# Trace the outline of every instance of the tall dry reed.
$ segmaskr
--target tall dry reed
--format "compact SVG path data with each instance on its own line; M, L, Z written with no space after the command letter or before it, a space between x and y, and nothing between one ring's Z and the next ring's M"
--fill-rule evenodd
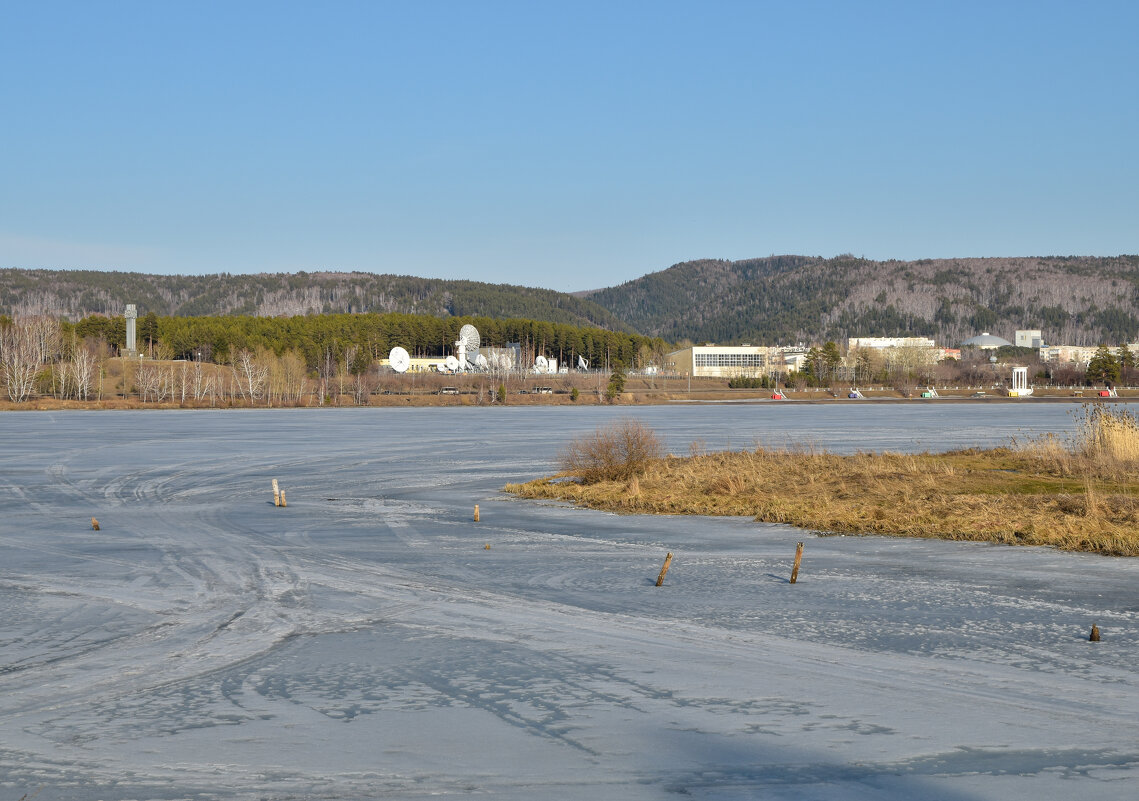
M1116 473L1139 467L1139 421L1131 412L1115 407L1095 406L1090 408L1085 406L1077 424L1076 444L1080 454L1104 470Z

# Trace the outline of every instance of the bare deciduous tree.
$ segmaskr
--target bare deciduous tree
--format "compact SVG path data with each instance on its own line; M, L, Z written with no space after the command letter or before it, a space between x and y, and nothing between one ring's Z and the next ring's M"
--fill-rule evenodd
M90 399L91 394L98 369L98 360L95 350L85 343L80 342L75 344L73 349L69 372L72 386L74 390L74 397L78 400L85 401Z
M136 380L141 402L152 400L157 403L161 403L173 394L175 380L173 367L149 363L140 363Z
M242 349L237 355L232 367L240 394L252 403L264 397L268 381L269 368L248 349Z
M47 340L46 329L49 324L55 327L58 340L58 324L46 318L37 317L15 318L11 323L0 330L0 368L8 398L17 403L25 401L34 394L36 379L40 371L54 352L45 357L47 350Z
M300 405L306 393L307 377L304 360L296 351L288 350L280 356L269 360L269 393L272 403Z

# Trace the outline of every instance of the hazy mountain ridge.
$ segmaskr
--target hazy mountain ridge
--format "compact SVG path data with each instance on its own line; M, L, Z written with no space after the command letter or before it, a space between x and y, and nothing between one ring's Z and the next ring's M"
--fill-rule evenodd
M1139 256L1099 257L981 258L878 262L846 255L830 259L786 255L737 261L705 260L686 262L615 287L583 293L644 334L672 340L761 343L842 340L849 336L925 335L949 346L984 330L1011 338L1016 328L1041 329L1048 342L1087 345L1139 339Z
M47 314L75 320L91 314L121 315L126 302L137 304L140 315L152 312L161 316L201 316L224 315L291 316L318 313L395 312L438 316L479 316L499 318L532 318L550 322L592 326L621 331L632 331L623 322L590 300L555 291L511 285L354 272L346 273L325 272L286 274L175 276L122 272L0 269L0 314Z

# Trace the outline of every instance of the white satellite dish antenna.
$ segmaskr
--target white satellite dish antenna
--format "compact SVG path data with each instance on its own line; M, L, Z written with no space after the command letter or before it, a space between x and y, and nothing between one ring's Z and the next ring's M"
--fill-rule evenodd
M588 362L583 356L579 355L578 357L577 364L578 369L583 370L588 370Z
M534 367L535 371L542 373L546 372L548 368L548 361L545 356L540 355L535 358Z
M474 359L478 351L478 329L468 323L468 324L459 329L459 341L454 344L454 352L461 368L466 370L470 365L469 359Z
M408 351L402 347L397 346L392 348L389 354L389 364L394 371L398 373L403 373L407 371L410 365L410 357Z
M447 371L454 372L458 369L460 364L458 359L454 356L447 356L443 363Z
M482 354L478 354L473 358L473 363L476 368L481 370L485 370L489 368L489 363L487 357Z
M478 352L480 345L480 335L476 328L469 324L465 324L460 328L459 338L455 345L456 355L459 366L463 369L470 367Z
M476 354L480 347L481 341L480 335L477 329L472 324L466 324L461 327L459 337L459 341L463 343L467 352L471 358Z

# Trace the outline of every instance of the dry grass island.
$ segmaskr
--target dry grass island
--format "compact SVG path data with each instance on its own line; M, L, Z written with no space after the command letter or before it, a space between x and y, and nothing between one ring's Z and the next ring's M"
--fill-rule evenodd
M884 452L841 455L805 448L703 453L696 446L688 457L667 456L656 433L634 420L622 420L568 443L561 453L559 474L521 484L508 484L504 490L523 497L569 501L587 507L629 513L753 516L757 521L783 523L825 533L890 535L1052 546L1060 549L1123 556L1139 556L1139 422L1133 414L1115 407L1083 406L1074 433L1065 437L1052 434L996 448L913 454Z

